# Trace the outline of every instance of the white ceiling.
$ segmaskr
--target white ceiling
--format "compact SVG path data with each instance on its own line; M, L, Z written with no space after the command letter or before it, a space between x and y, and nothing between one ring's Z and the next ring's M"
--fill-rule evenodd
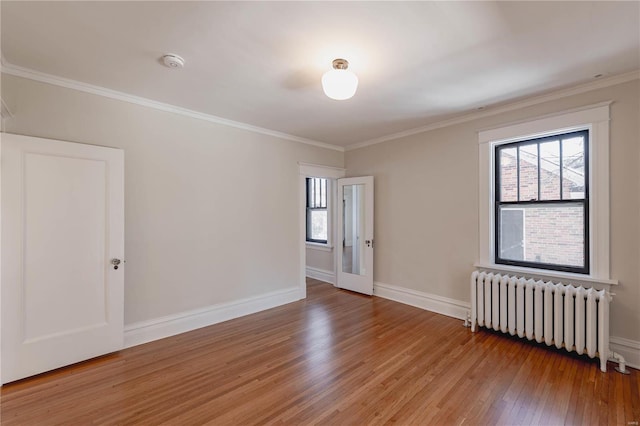
M8 63L50 74L317 141L344 146L431 124L460 114L587 81L597 74L615 75L640 68L640 2L21 2L1 1L1 51ZM346 58L361 81L355 97L347 101L333 101L323 95L319 79L336 57ZM165 53L176 53L186 59L186 67L180 71L163 67L158 60Z

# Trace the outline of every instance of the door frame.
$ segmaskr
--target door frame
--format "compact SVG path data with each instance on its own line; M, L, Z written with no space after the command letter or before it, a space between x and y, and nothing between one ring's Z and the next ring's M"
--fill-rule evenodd
M334 246L332 250L334 274L337 274L336 257L336 252L335 248L337 232L336 224L337 212L336 198L337 196L337 185L335 181L346 176L346 169L342 168L314 164L301 162L298 162L299 168L299 230L299 299L306 299L306 177L315 177L331 179L335 183L331 185L331 204L332 226L331 233Z

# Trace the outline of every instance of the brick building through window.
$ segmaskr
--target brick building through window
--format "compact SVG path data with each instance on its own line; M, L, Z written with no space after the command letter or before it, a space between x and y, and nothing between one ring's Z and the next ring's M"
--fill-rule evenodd
M498 147L496 151L498 182L496 189L500 204L496 211L498 232L496 236L498 258L510 262L523 262L581 269L587 269L586 231L587 197L585 184L587 131L537 140L533 144L528 141Z

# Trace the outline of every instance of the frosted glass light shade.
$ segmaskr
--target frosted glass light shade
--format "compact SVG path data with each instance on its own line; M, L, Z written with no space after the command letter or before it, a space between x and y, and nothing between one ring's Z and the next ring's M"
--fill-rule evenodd
M322 78L322 84L324 92L329 98L337 100L345 100L351 98L356 92L358 84L358 77L353 73L345 69L332 69L324 74Z

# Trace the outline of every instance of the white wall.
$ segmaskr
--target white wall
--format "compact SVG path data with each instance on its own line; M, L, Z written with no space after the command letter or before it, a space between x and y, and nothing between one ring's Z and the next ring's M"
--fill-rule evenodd
M129 324L299 286L299 230L298 218L299 161L338 167L343 167L343 153L280 139L60 87L2 74L2 96L15 116L5 121L5 131L12 133L121 148L125 150L125 254L125 323Z
M376 243L374 276L376 281L465 302L469 301L469 277L478 258L478 131L586 105L612 100L611 113L610 154L611 160L611 277L620 281L620 285L613 289L616 294L611 310L611 335L640 342L640 175L638 171L640 164L640 85L638 79L630 82L520 109L347 152L345 162L349 176L370 175L375 176L375 223Z

